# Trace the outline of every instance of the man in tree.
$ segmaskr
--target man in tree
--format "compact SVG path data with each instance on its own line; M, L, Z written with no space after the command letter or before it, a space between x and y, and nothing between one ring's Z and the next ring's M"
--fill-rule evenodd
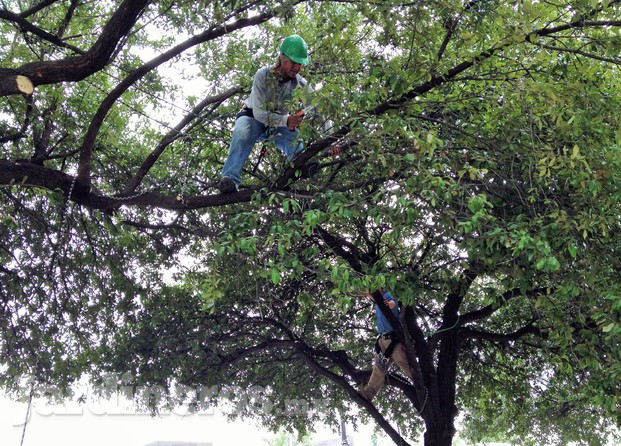
M230 144L229 153L222 170L222 177L218 184L218 188L221 193L235 192L241 182L241 171L255 143L262 140L271 139L289 160L302 151L304 145L298 138L299 132L298 128L304 117L303 113L290 113L286 106L291 101L293 90L299 87L307 91L306 99L313 90L305 79L299 73L309 62L307 43L299 35L290 35L284 39L280 46L280 54L275 65L260 68L255 74L250 95L244 102L243 110L238 113ZM309 164L302 172L308 174Z
M385 380L385 374L393 363L397 363L406 375L412 380L412 376L404 347L397 337L396 332L388 318L384 315L378 303L378 299L383 299L384 304L398 320L399 316L398 301L387 291L379 290L375 293L362 292L361 295L371 300L374 304L378 337L375 348L376 352L371 375L367 386L359 393L370 402L382 388Z

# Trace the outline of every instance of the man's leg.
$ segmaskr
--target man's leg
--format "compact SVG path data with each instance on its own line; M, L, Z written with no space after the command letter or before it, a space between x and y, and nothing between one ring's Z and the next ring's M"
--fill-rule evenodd
M236 121L230 143L229 153L222 170L222 176L231 179L237 187L241 182L241 171L255 143L266 130L264 125L252 117L246 116L240 116Z
M391 356L391 358L411 380L413 380L409 363L407 359L405 348L402 343L398 343L395 347Z
M372 373L367 386L360 392L367 400L372 401L373 399L382 388L385 380L385 372L377 363L377 359L375 359L373 364ZM392 340L380 339L378 340L381 351L384 352ZM385 367L385 370L389 368L392 362L392 358L391 357Z
M272 134L273 140L277 147L284 153L288 160L292 160L297 155L304 150L304 145L303 141L299 139L299 131L297 128L292 131L286 127L277 127Z
M297 128L293 131L292 131L285 127L280 127L276 129L274 140L278 148L286 155L288 160L292 160L304 151L305 146L303 141L299 137L299 131ZM319 161L310 160L301 166L301 178L309 178L314 176L319 169Z
M374 362L371 376L368 383L363 390L360 391L361 395L368 400L372 401L377 394L382 388L384 384L385 378L385 374L381 368L377 364L375 360Z

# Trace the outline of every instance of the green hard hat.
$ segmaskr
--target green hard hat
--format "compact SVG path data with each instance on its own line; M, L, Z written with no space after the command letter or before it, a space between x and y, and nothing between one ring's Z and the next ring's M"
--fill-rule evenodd
M307 45L303 38L298 35L290 35L284 39L280 46L280 52L296 63L307 65L309 62Z

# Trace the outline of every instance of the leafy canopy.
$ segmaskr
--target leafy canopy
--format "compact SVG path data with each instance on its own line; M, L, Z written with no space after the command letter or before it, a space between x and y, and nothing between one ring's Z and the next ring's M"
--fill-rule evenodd
M145 405L188 403L196 407L229 401L232 415L255 416L271 427L308 428L310 422L371 416L397 444L424 431L425 445L451 444L458 411L464 416L461 435L469 440L500 439L518 444L601 444L620 418L621 338L620 234L621 160L618 2L339 2L156 2L128 0L124 2L45 2L28 8L20 2L4 2L0 11L0 185L0 342L2 387L23 393L32 379L37 393L54 386L64 392L83 374L102 384L119 375L119 384L157 389L160 398L144 397ZM317 117L301 127L307 150L297 161L286 161L272 145L259 165L259 147L247 162L242 191L224 196L215 192L235 115L258 67L273 63L282 37L301 33L310 46L312 62L303 74L316 88ZM374 327L368 304L358 292L388 288L403 302L402 333L416 378L407 384L394 373L372 405L355 392L369 378ZM322 162L321 172L311 180L299 179L297 169L311 157ZM15 75L27 76L36 87L33 96L15 94ZM323 151L336 142L343 150L337 158L322 158ZM326 133L324 119L335 123Z

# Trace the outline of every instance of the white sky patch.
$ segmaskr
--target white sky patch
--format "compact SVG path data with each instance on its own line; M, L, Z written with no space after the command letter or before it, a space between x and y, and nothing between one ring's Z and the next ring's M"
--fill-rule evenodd
M217 446L251 445L255 446L268 445L276 439L278 435L264 429L252 420L228 421L225 416L216 410L206 411L195 414L185 414L181 408L155 417L143 412L133 412L131 406L118 400L79 403L72 402L61 405L51 405L43 400L35 400L30 412L28 423L24 432L24 423L28 406L25 402L15 402L0 397L0 437L5 445L20 446L60 445L65 446L144 446L159 441L205 443ZM350 426L346 426L347 437L352 441L349 446L372 446L373 427L361 426L357 432ZM340 433L324 427L313 434L311 444L316 444L322 441L340 439ZM377 446L389 446L393 444L385 435L377 434Z

